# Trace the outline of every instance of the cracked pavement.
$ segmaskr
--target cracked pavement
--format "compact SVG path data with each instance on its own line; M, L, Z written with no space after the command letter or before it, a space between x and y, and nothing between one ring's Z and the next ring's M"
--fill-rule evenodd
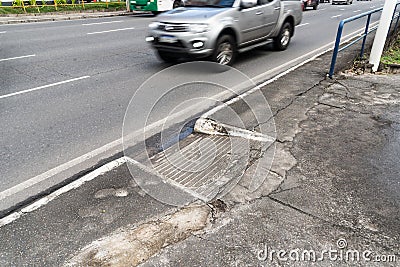
M275 154L266 152L258 161L266 157L275 156L271 170L255 174L268 177L256 191L248 189L249 177L254 175L256 163L249 167L239 184L221 200L228 206L228 212L218 215L212 226L180 243L166 248L141 266L186 266L187 261L193 266L308 266L312 265L321 266L395 266L399 260L400 222L400 196L400 167L398 163L400 158L399 111L400 98L399 75L346 74L340 75L334 80L325 79L322 75L315 79L302 79L295 75L311 77L313 73L306 73L311 69L318 70L318 62L314 62L304 71L298 70L266 87L262 90L272 108L277 132ZM315 258L289 258L289 251L315 251ZM343 253L338 257L320 255L324 251L334 250ZM227 124L229 119L223 113L214 115ZM351 251L357 251L359 258L350 258ZM245 127L256 130L259 125L249 124ZM368 258L361 256L366 250ZM345 242L346 247L342 248L340 242ZM287 254L276 255L281 250ZM265 256L267 250L272 256ZM305 87L302 82L310 84Z
M247 130L257 130L274 122L276 127L276 141L272 146L264 147L254 142L250 152L250 164L239 183L225 196L214 202L180 210L158 202L147 195L134 183L127 168L123 166L87 183L83 186L59 197L45 206L21 217L16 221L0 228L0 266L61 266L65 264L77 266L205 266L396 266L400 260L399 248L400 240L400 179L399 157L400 153L400 75L340 74L333 80L326 79L325 75L329 54L305 65L261 89L271 108L273 118L267 118L261 123L251 119L251 114L240 101L231 106L244 121ZM231 126L229 115L223 111L213 114L213 119ZM251 184L254 179L264 182L257 189ZM146 173L139 169L133 175L146 177ZM250 94L247 99L254 102L258 99Z

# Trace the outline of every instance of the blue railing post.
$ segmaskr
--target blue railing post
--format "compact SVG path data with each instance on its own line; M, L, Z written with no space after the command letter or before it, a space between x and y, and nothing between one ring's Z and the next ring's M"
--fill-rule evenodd
M367 21L364 33L364 36L361 49L360 54L360 59L362 59L364 53L365 45L368 33L369 27L371 16L371 14L369 14L367 18Z
M339 50L340 41L342 34L344 23L344 21L341 21L339 24L338 28L337 35L335 43L335 45L332 57L330 69L329 74L329 78L333 79L332 78L334 71L335 66L337 57Z
M383 8L379 8L372 10L340 21L338 28L336 40L331 62L330 69L328 74L329 78L333 77L335 66L337 58L339 52L345 49L354 44L360 40L363 39L362 45L360 53L360 58L362 58L364 54L367 35L371 32L376 30L377 27L373 27L370 31L369 28L372 14L382 11ZM348 44L340 49L340 41L342 34L343 28L346 23L356 20L366 16L368 16L364 32L361 36ZM394 17L396 13L398 7L400 3L397 3L395 11L392 17L391 26L393 23ZM396 30L400 19L400 11L395 25Z
M394 18L396 14L396 10L398 5L396 3L395 9L392 16L391 22L389 26L388 35L391 36L390 34L392 25L394 20Z

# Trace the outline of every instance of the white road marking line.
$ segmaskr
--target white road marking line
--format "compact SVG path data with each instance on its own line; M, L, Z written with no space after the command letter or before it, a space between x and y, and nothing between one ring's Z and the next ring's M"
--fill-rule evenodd
M327 9L325 8L321 9L318 10L323 11Z
M6 98L22 94L47 88L63 84L79 80L88 78L91 76L83 76L81 77L80 77L63 81L41 86L34 88L21 91L0 96L0 99ZM1 193L3 193L2 191L0 194L0 200L1 198Z
M360 10L357 10L353 11L353 13L356 13L362 11Z
M104 174L118 167L127 162L127 157L122 157L104 165L97 169L65 186L42 198L36 201L28 206L1 219L0 220L0 228L14 221L22 216L27 213L34 211L60 196L61 195L81 186L87 182L92 180L99 176Z
M50 170L2 192L0 192L0 200L1 200L13 194L21 191L37 183L45 180L59 173L106 151L117 146L122 145L123 140L129 140L134 139L137 135L141 135L145 132L149 131L153 131L159 126L165 126L165 119L162 119L135 132L123 138L118 139L101 147ZM130 158L122 157L103 166L95 170L87 175L39 200L24 209L24 211L31 211L46 204L55 198L54 196L58 196L75 188L77 188L86 182L88 178L92 179L111 170L110 167L118 161L118 166L126 162ZM225 103L210 110L200 117L204 118L224 107L241 99L253 92L285 75L311 61L312 61L319 56L334 49L333 48L325 49L335 43L334 42L330 42L319 49L323 51L281 73L236 97ZM0 227L9 223L21 217L23 214L22 210L0 219ZM342 37L343 43L350 41L352 36L360 33L365 29L361 29ZM172 120L182 114L186 113L195 107L191 107L174 114ZM292 60L288 63L294 62L298 59L309 56L316 51L312 51L304 55ZM256 76L251 80L255 80L273 71L273 70ZM223 92L213 96L216 100L227 93ZM377 21L370 26L378 23ZM201 105L199 103L194 106Z
M6 190L0 192L0 200L4 199L14 194L22 191L40 182L47 180L47 179L72 167L83 162L88 159L92 158L110 149L122 144L122 138L114 141L92 151L83 155L63 164L56 167L48 171L29 179Z
M377 6L372 6L370 7L371 9L376 7Z
M31 57L35 57L37 55L33 54L31 55L29 55L16 57L1 59L0 58L0 62L5 61L13 60L15 59L19 59Z
M300 27L305 26L310 24L308 23L304 23L299 25L295 26L297 27Z
M338 9L341 11L345 11L345 9L341 8L342 9Z
M1 31L0 34L2 34L6 33L6 31Z
M129 27L131 28L126 28L111 30L96 32L87 33L88 35L99 34L113 32L122 31L136 29L133 27Z
M124 21L108 21L107 22L103 22L91 23L87 23L81 25L83 26L98 25L104 24L119 23Z
M36 184L46 180L85 161L89 159L93 158L107 151L123 145L123 139L127 142L135 139L142 136L144 132L150 135L156 134L158 131L157 129L161 127L168 127L173 126L166 124L167 118L164 118L153 123L147 126L143 129L136 130L136 131L96 149L92 151L71 160L54 168L14 186L1 192L0 193L0 200L22 191ZM203 109L207 108L202 101L197 103L190 107L173 114L169 117L171 121L176 121L181 116L193 110L197 110L200 106ZM226 94L226 90L220 93L213 96L217 99L225 99L230 96Z
M334 16L330 17L332 18L337 18L342 16L342 14Z

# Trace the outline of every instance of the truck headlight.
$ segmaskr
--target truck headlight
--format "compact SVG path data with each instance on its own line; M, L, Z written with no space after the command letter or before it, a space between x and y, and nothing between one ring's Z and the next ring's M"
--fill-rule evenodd
M153 22L151 23L150 23L148 27L153 30L158 28L160 24L159 22Z
M189 31L195 33L201 33L209 31L209 25L207 24L189 24Z

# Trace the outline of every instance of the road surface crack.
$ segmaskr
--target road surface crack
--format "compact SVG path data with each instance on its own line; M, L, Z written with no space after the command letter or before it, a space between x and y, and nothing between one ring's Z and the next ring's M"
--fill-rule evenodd
M268 197L268 198L277 203L284 206L294 210L302 214L306 215L315 219L317 219L327 223L331 223L330 222L326 220L308 212L304 211L301 209L284 202L275 198L272 196L270 196L274 193L271 193Z

